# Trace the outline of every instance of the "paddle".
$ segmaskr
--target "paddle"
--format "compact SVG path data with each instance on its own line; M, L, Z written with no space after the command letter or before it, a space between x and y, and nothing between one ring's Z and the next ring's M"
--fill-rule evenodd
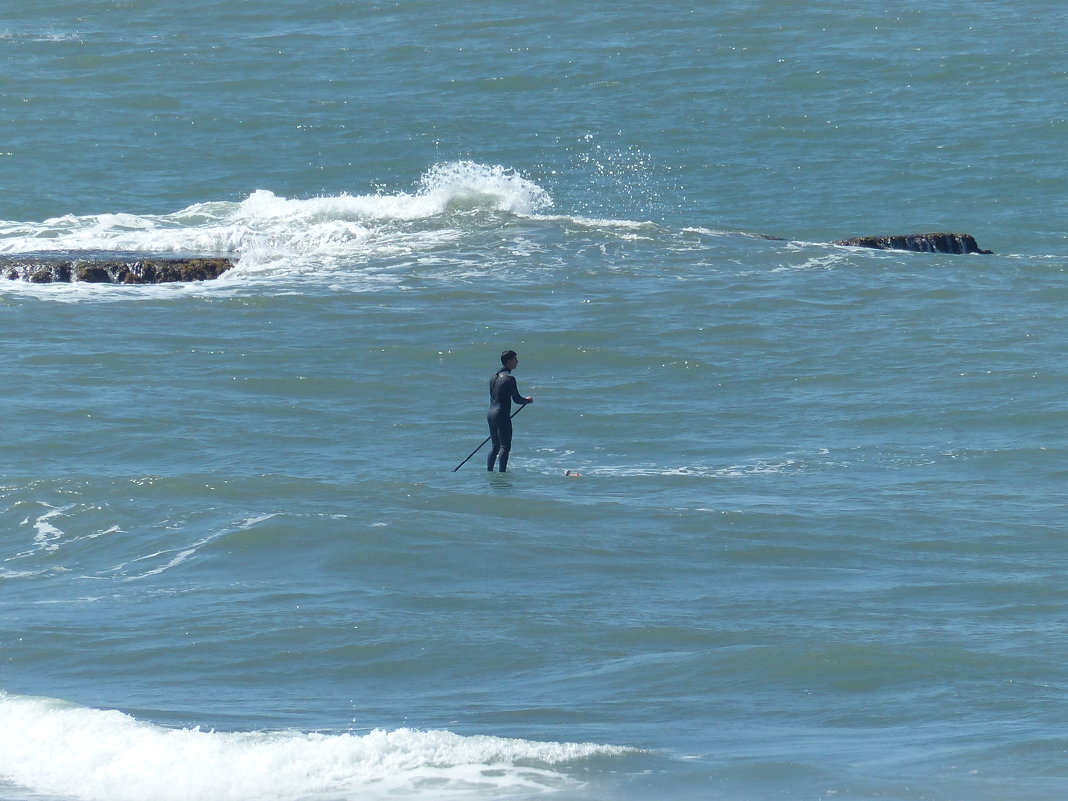
M484 440L458 465L454 468L452 472L456 472L474 456L492 437L492 435ZM510 416L510 418L514 418L527 404L521 404Z

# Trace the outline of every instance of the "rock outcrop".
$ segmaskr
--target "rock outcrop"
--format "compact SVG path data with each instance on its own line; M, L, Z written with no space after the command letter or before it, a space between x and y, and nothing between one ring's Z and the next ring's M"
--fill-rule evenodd
M212 280L233 267L233 262L226 258L141 257L116 254L71 255L67 254L26 254L0 256L0 277L11 280L22 280L34 283L75 282L128 284L152 284Z
M836 245L882 249L961 254L992 254L991 250L983 250L979 248L974 237L970 234L952 233L926 233L920 234L889 236L871 236L835 241Z
M93 252L72 254L41 253L0 256L0 278L38 283L73 282L121 284L152 284L214 280L235 265L230 258L207 257L144 256L139 254L105 253ZM992 254L990 250L980 250L973 235L957 233L924 233L908 235L860 237L835 241L835 245L880 249L957 254ZM770 240L782 240L775 236L747 234Z

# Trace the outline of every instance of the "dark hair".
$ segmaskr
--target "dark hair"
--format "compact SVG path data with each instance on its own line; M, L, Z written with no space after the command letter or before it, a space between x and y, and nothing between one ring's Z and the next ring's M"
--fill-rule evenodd
M517 358L517 353L513 350L505 350L501 355L501 361L502 365L506 364L510 360Z

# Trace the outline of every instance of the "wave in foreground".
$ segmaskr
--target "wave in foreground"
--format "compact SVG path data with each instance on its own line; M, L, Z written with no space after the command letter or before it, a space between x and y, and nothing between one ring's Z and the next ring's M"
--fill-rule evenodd
M235 801L374 798L401 795L414 798L483 798L522 797L582 786L561 767L590 757L620 755L629 749L591 744L540 742L484 736L461 736L448 731L376 730L364 735L307 733L294 731L229 733L191 729L171 729L143 722L121 712L81 707L55 699L11 695L0 691L0 777L30 791L92 801L144 801L197 801L208 798Z

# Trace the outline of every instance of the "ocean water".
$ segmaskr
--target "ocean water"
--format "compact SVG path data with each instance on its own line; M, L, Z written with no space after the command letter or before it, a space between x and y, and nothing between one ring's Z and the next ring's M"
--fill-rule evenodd
M4 437L0 441L0 798L10 801L496 801L698 801L1060 801L1068 792L1068 530L1063 493L1068 477L1068 221L1066 5L1042 0L995 2L612 4L468 2L43 0L7 4L0 18L0 254L102 252L229 255L238 265L215 282L147 286L0 284ZM486 473L483 451L453 470L485 438L486 385L505 347L519 351L518 387L537 401L519 417L509 473ZM833 239L927 231L968 231L991 256L902 253L833 246Z

